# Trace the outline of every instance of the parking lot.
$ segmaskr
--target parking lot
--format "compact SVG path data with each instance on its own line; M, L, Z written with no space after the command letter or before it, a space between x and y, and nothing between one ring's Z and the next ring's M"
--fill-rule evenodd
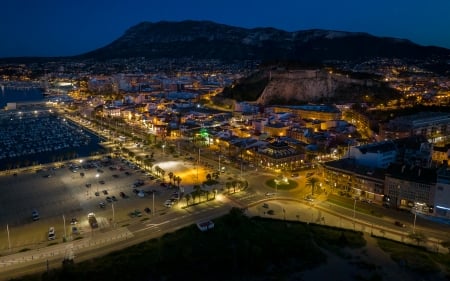
M111 227L113 221L118 225L126 224L134 219L131 213L138 209L142 216L148 216L159 215L172 209L164 206L164 202L171 197L179 189L161 186L161 179L150 179L150 175L144 172L120 159L113 159L108 162L96 161L89 161L85 160L66 163L61 167L44 167L36 171L20 172L16 175L8 174L0 176L0 190L2 195L0 199L0 227L9 228L11 247L30 244L48 243L48 228L54 225L56 240L61 239L66 231L66 237L70 237L71 231L70 220L77 217L77 235L84 235L91 234L91 229L87 220L87 214L92 212L96 214L99 224L99 229ZM169 182L168 171L182 177L181 185L186 193L192 191L192 185L200 179L204 181L206 169L201 168L197 169L193 163L184 160L163 159L154 163L166 171L165 182ZM0 237L0 251L8 249L7 235L3 233ZM135 182L141 182L137 189L144 192L140 194L132 192ZM40 216L39 220L33 221L32 213L36 209ZM64 222L67 227L64 232ZM121 197L121 192L126 195ZM116 200L112 200L113 195ZM104 204L103 208L99 205Z

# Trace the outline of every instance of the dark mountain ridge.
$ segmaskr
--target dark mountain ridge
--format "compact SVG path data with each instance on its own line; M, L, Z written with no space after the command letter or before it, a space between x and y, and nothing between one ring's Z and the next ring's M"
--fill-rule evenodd
M250 29L225 25L207 21L188 21L174 22L162 21L157 23L143 22L128 29L121 37L104 47L75 57L76 58L104 60L118 58L143 57L151 59L158 58L181 58L204 59L239 60L245 59L266 61L271 60L293 60L315 62L322 62L330 60L365 60L373 58L402 58L422 60L427 59L450 59L450 49L431 46L421 46L408 40L384 37L378 37L365 33L357 33L314 29L302 31L289 32L273 28L256 28Z

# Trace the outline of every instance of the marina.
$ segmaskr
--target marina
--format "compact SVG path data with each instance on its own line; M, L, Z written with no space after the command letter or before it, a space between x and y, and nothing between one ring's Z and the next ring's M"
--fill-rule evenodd
M85 130L76 124L62 117L48 109L41 109L39 110L17 111L7 111L0 113L0 170L5 170L71 159L78 157L90 156L103 150L100 144L102 140L91 132Z

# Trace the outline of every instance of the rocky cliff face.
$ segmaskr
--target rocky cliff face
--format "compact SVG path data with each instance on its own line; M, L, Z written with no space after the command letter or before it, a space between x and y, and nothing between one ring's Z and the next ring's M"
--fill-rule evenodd
M362 88L371 87L380 83L369 79L360 80L351 78L345 75L333 73L323 70L296 70L298 71L280 72L273 72L269 73L270 81L259 98L256 103L267 104L275 100L312 102L325 101L335 101L344 98L340 96L343 89ZM350 97L353 93L349 92Z

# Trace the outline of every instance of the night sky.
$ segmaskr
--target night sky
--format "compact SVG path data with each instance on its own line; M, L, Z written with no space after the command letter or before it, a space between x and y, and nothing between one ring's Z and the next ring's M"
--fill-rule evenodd
M33 56L64 56L81 54L105 46L122 35L130 27L144 21L148 22L194 20L208 20L224 24L246 28L263 27L272 27L288 31L294 31L318 28L332 30L366 32L373 35L408 39L421 45L431 45L450 48L450 0L379 0L375 1L353 0L336 1L328 0L274 0L214 0L166 0L162 1L146 0L6 0L0 6L0 57Z

